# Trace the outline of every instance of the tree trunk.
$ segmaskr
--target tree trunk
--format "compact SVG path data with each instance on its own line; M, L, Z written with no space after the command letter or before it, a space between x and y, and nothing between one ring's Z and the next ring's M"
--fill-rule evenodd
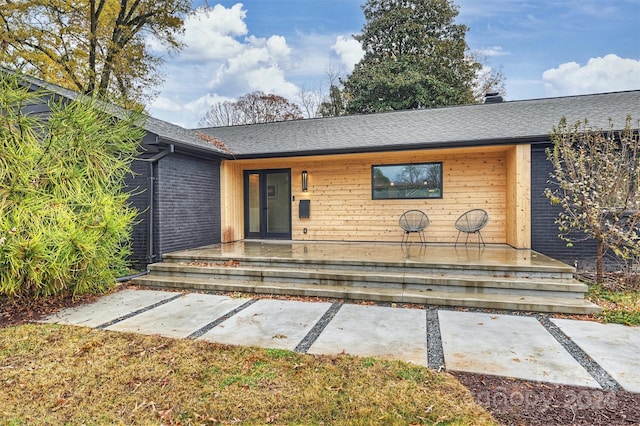
M597 238L596 261L596 281L598 284L602 284L604 279L603 274L603 266L604 246L604 242L602 238Z
M96 73L96 61L97 39L97 17L95 0L90 0L90 31L89 35L90 39L89 48L89 81L85 89L85 93L92 95L95 89Z

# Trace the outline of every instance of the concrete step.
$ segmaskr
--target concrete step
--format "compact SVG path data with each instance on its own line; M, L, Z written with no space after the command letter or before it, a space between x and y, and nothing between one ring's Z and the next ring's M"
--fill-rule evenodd
M386 271L373 273L369 271L340 269L336 270L311 268L298 269L282 268L264 268L233 265L225 266L213 265L209 266L196 266L179 263L161 263L148 266L153 275L190 278L208 278L232 281L255 282L285 282L293 284L333 285L349 287L373 287L422 291L434 291L473 294L509 294L521 296L533 296L583 299L588 287L573 279L549 279L522 277L489 277L485 275L474 276L467 274L444 273L418 274L414 271L402 272Z
M167 253L163 257L163 263L177 263L192 266L218 266L231 265L257 268L304 269L359 270L370 274L374 272L397 272L417 274L440 274L453 273L459 275L466 275L496 277L514 277L568 280L573 278L574 268L561 263L551 264L542 263L538 265L525 264L525 265L498 263L494 264L478 263L467 261L460 263L450 263L406 260L396 261L337 259L290 258L266 257L212 255L192 254L188 252Z
M380 287L374 286L354 286L299 283L232 280L208 277L159 276L152 274L133 279L133 284L152 287L212 291L253 293L320 297L402 303L410 303L495 309L574 314L588 314L600 312L600 307L581 298L522 296L507 294L446 292L425 289Z

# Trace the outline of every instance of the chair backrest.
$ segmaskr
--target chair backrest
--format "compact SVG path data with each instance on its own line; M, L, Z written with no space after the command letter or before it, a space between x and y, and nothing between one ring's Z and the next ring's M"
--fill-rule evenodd
M456 220L455 225L456 229L462 232L475 232L481 230L487 224L488 220L488 214L485 210L479 209L473 209L464 213Z
M423 212L419 210L408 210L401 215L399 222L400 227L406 231L411 232L418 232L424 230L429 224L429 219L427 215Z

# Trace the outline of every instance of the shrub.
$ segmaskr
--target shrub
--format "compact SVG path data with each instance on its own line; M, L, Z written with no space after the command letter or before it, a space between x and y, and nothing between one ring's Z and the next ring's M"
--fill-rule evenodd
M0 73L0 294L12 296L45 296L57 294L79 294L104 291L114 283L116 271L122 269L130 252L129 239L136 212L128 203L128 195L123 191L124 181L143 135L142 130L135 124L139 117L133 114L116 119L97 102L84 97L72 102L54 101L50 93L30 91L19 84L19 77ZM43 109L46 104L45 112L34 113Z

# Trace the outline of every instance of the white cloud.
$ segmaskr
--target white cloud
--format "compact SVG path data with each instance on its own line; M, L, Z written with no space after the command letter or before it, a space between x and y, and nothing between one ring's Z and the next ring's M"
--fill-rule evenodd
M247 93L258 90L283 96L290 99L295 97L300 89L286 78L288 73L294 65L291 48L283 36L275 34L268 37L258 37L251 35L244 21L247 13L240 2L229 8L218 4L212 8L199 8L186 18L182 41L187 45L181 52L168 59L163 71L168 77L162 89L162 97L151 104L149 109L155 117L190 127L195 126L213 103L234 99ZM157 42L150 38L149 47L159 49Z
M475 51L476 52L484 57L492 57L509 55L511 53L507 51L504 51L502 47L500 46L492 46L490 47L482 48Z
M355 65L363 58L364 52L359 42L352 38L346 38L341 35L336 38L335 42L331 47L333 50L339 57L342 63L348 71L350 73Z
M219 4L212 8L198 8L186 17L184 23L184 32L180 39L186 47L179 53L180 59L201 63L211 60L225 58L242 50L242 44L236 38L247 34L248 30L244 22L246 12L240 3L228 9ZM162 47L151 34L147 41L152 50L163 51Z
M213 104L236 100L234 98L230 98L209 93L205 93L204 95L188 101L178 100L173 100L166 97L158 97L149 105L149 109L154 113L151 114L155 117L186 128L195 127Z
M548 95L559 96L640 89L640 60L622 58L614 54L609 54L603 57L591 58L584 67L575 62L562 63L559 67L545 70L542 76Z
M286 79L284 71L275 66L272 67L262 68L250 71L246 73L247 85L252 89L248 91L260 90L266 93L273 93L278 94L292 100L299 93L299 88L293 83L286 81Z

